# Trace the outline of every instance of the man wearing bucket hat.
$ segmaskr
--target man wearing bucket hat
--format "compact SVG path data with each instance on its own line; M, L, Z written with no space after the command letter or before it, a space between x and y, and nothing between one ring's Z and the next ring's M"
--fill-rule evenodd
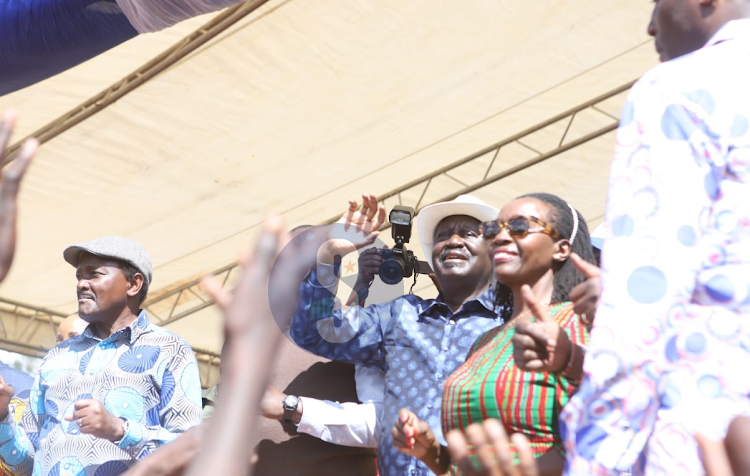
M423 299L414 295L405 295L389 301L343 311L334 307L333 293L337 280L333 256L342 256L371 244L385 218L385 210L373 195L365 195L361 209L353 200L340 222L345 228L356 229L344 239L330 239L319 249L319 265L310 272L300 288L300 304L291 324L291 336L302 348L331 359L380 368L386 373L385 397L382 420L387 428L393 425L402 406L412 410L431 425L440 440L440 416L442 387L445 380L464 360L470 348L482 333L502 323L494 304L494 291L489 287L492 268L487 247L478 230L479 222L497 218L498 210L473 197L462 196L453 201L428 206L418 215L418 229L423 250L435 273L441 292L437 299ZM394 446L391 431L382 431L378 452L379 474L432 475L427 465L417 459L399 452ZM337 335L322 336L319 329L328 327Z
M78 315L89 324L82 334L64 341L48 353L41 365L31 390L31 396L20 423L16 424L5 399L0 396L0 423L9 427L5 433L12 437L0 444L0 458L17 474L35 474L121 474L137 461L201 422L201 396L200 379L194 355L188 345L175 334L150 324L147 313L139 309L153 277L150 257L139 243L120 237L108 236L68 247L64 252L64 259L76 268L78 305ZM0 388L0 395L5 395L4 388Z

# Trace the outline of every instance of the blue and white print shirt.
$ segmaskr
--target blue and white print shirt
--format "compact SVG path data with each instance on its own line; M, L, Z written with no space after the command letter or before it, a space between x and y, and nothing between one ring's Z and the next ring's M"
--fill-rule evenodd
M676 406L680 396L709 399L711 408L722 408L717 398L745 392L746 378L725 378L719 356L731 349L745 350L750 363L750 20L737 20L725 24L702 49L657 66L635 84L623 109L611 171L606 217L608 232L603 251L601 299L585 363L585 380L566 408L562 419L570 465L586 458L608 467L626 468L633 464L652 434L657 408ZM666 383L664 376L679 369L690 374L689 385Z
M14 422L12 408L8 417L0 423L0 456L16 474L90 476L106 476L120 474L163 444L172 441L183 432L201 423L201 388L198 367L192 350L181 338L169 331L150 324L146 312L142 311L134 322L102 341L94 335L90 326L80 335L65 341L50 351L43 360L31 390L30 400L24 411L20 426ZM75 412L74 403L82 399L98 399L112 415L128 420L129 430L118 443L81 433L76 422L63 419Z
M300 303L291 324L290 333L295 342L304 349L329 359L379 368L385 371L386 394L384 400L383 427L378 450L378 462L380 474L392 476L412 476L433 474L421 461L399 452L392 444L391 428L395 424L400 408L408 408L429 424L439 441L445 445L440 422L441 403L444 383L447 377L463 363L471 347L484 332L501 324L502 320L494 310L494 291L490 289L476 300L469 301L455 314L439 299L422 299L414 295L406 295L386 303L352 308L344 312L333 307L339 304L330 291L318 281L318 270L313 270L300 287ZM325 275L336 276L333 272L327 271Z

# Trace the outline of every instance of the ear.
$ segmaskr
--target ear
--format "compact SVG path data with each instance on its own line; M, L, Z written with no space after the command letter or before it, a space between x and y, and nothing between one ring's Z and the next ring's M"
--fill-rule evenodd
M127 295L132 298L137 296L140 292L143 286L144 280L144 276L140 273L135 273L128 283Z
M572 246L569 240L563 239L555 242L554 247L553 260L560 263L565 262L569 258L572 251Z

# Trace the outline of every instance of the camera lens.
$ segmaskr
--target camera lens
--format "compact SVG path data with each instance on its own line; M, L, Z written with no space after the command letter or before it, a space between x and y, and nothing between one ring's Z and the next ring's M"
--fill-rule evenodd
M395 259L387 259L380 265L378 275L379 273L380 278L385 284L394 285L402 281L403 277L403 270L399 261Z

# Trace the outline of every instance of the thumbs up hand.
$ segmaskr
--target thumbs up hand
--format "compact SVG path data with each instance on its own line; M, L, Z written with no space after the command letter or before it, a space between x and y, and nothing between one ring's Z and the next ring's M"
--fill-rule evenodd
M600 270L597 266L582 259L579 255L572 253L570 258L577 270L585 276L587 280L579 284L572 289L569 296L574 305L574 311L581 317L581 321L588 326L592 324L594 320L598 303L601 293Z
M558 372L565 368L570 358L572 350L572 344L567 335L550 315L548 307L538 301L529 285L523 285L522 292L525 303L535 320L523 319L517 323L515 335L513 339L515 365L523 371L535 371Z

